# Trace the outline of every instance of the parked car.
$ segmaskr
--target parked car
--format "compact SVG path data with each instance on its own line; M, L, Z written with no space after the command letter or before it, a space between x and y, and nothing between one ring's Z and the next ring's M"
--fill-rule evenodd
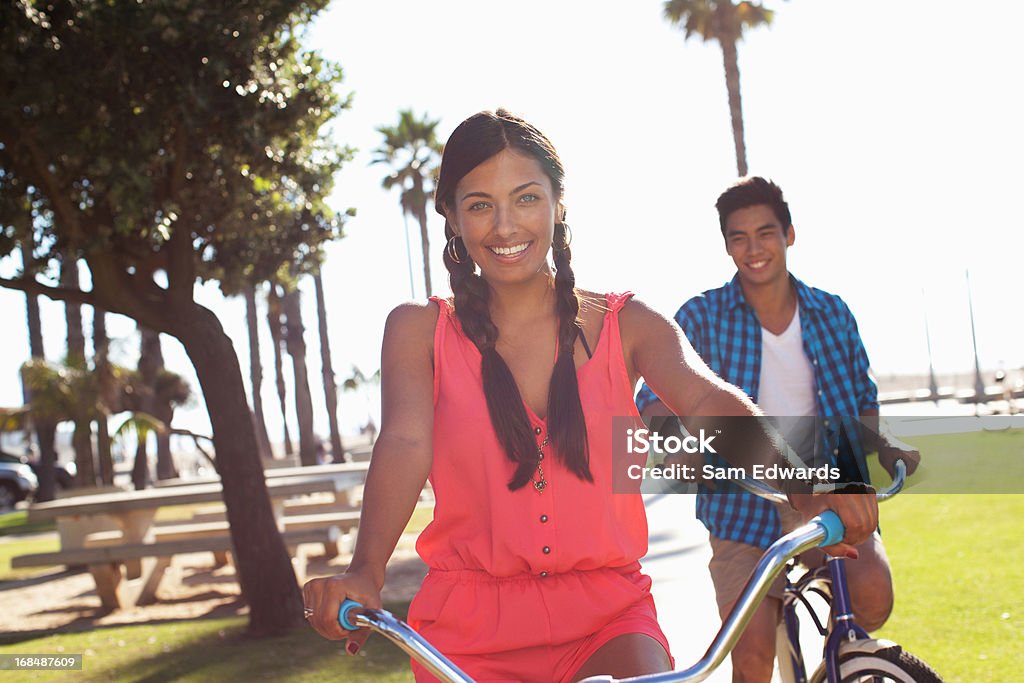
M34 483L27 495L23 495L13 502L17 502L35 493L38 486L38 479L40 475L38 460L12 454L0 450L0 466L4 466L7 471L11 471L17 466L28 467L33 475ZM56 467L56 484L59 489L67 489L72 487L77 473L77 468L74 462L58 463ZM0 492L0 503L7 497L5 492ZM13 490L13 486L9 486L8 490ZM9 475L3 479L9 478L13 475Z
M12 509L16 504L34 494L38 486L38 479L28 464L20 461L11 462L5 459L0 459L0 510Z

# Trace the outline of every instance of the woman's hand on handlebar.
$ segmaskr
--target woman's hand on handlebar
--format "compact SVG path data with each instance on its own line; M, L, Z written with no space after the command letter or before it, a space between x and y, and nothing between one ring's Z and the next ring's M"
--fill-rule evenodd
M794 494L789 495L791 505L809 519L827 509L833 510L840 518L845 528L843 542L822 549L832 556L855 559L859 556L855 546L868 538L878 527L878 504L875 492L869 486L866 493Z
M380 609L382 605L380 594L381 588L368 572L364 573L357 570L348 572L331 577L314 579L307 582L302 588L304 606L314 611L307 621L319 634L330 640L348 640L346 651L351 655L357 654L371 633L367 628L349 632L340 626L339 619L340 606L345 599L351 599L370 609Z

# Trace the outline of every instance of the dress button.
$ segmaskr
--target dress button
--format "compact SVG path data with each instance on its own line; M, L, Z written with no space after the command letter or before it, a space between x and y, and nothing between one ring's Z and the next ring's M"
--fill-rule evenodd
M544 514L540 516L540 522L543 523L547 523L549 518L546 514Z
M544 554L550 554L551 550L549 546L544 546L542 550Z
M542 429L540 427L536 427L534 431L535 431L535 434L539 435L542 433Z
M549 572L545 571L540 572L540 574L541 577L547 577L549 574Z
M841 451L837 448L836 448L834 449L833 450L833 454L838 456L840 452Z

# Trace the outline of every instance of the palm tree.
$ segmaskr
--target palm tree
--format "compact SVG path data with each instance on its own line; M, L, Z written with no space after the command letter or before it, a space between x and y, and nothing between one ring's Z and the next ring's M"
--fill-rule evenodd
M140 354L138 364L140 408L143 413L151 416L155 411L154 394L153 390L158 372L163 365L162 352L159 339L159 333L148 329L139 324L138 328L140 335ZM148 447L148 432L140 431L132 471L132 481L137 490L145 489L148 484L150 477Z
M285 320L285 341L286 349L292 361L297 420L299 429L299 451L300 463L305 466L317 464L318 440L314 433L313 412L306 360L306 347L303 336L304 328L301 313L301 303L300 292L296 284L286 291L282 301Z
M169 427L173 416L176 392L175 380L179 376L166 372L159 333L140 325L140 355L138 365L139 381L134 391L140 396L140 411L152 416ZM170 447L170 432L165 429L156 432L157 452L157 480L170 479L178 477ZM147 438L139 438L132 477L136 489L146 488L149 478ZM168 377L175 378L168 382Z
M114 481L114 469L111 438L109 431L107 411L102 408L95 413L97 428L97 456L99 468L100 481L105 485L112 485ZM109 359L109 340L106 329L106 312L101 309L93 307L93 328L94 370L98 376L98 381L102 383L111 371Z
M39 449L39 487L35 499L39 502L54 500L56 487L56 470L57 456L55 446L55 437L56 423L32 414L31 423L35 430ZM44 352L40 309L37 296L26 292L27 319L30 354L31 358L37 361L44 361ZM32 272L35 266L32 238L28 237L20 243L23 260L23 271L26 275ZM24 404L29 405L33 404L33 391L23 375Z
M744 1L734 4L732 0L667 0L664 4L664 15L673 25L683 27L686 39L698 34L704 41L717 40L722 48L730 112L739 177L748 173L744 136L737 51L737 44L746 29L770 24L774 13L758 2Z
M247 283L244 288L243 294L246 304L246 318L248 334L250 355L250 380L252 395L252 404L258 444L261 450L261 459L271 459L272 455L262 402L261 390L262 384L262 365L260 357L260 353L257 322L256 287L254 283Z
M321 271L320 269L313 274L317 307L322 367L322 378L327 409L333 461L342 463L344 455L337 415L337 387L333 367L329 341L324 288Z
M267 296L267 317L270 330L274 354L275 374L275 383L282 417L284 448L285 455L289 457L293 455L293 447L288 427L286 402L286 385L283 373L282 344L283 344L282 311L281 298L277 290L278 285L271 281Z
M376 130L385 136L383 145L374 151L375 156L371 163L384 163L389 165L392 173L384 178L382 185L386 191L396 187L401 189L400 202L403 214L415 217L420 226L426 295L432 294L432 287L429 263L430 252L427 225L427 205L430 197L442 147L437 138L436 130L439 120L430 120L426 114L419 120L411 110L401 110L399 114L399 123L395 126L381 126Z
M92 446L91 415L87 418L75 420L72 440L77 468L76 482L81 486L93 487L96 483L96 471ZM67 329L67 366L84 370L86 366L85 349L85 339L83 330L81 304L65 301L65 314ZM78 262L72 255L61 261L61 285L71 289L77 289L81 286Z

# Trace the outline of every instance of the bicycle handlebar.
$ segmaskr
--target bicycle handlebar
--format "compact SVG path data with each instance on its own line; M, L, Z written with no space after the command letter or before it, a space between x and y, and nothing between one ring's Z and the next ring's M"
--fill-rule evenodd
M418 662L439 680L449 683L474 683L473 679L458 668L404 622L385 610L365 609L357 602L346 598L339 610L339 622L345 630L353 631L359 628L369 628L383 635ZM362 610L353 615L353 610Z
M747 478L741 478L733 481L738 485L749 492L762 498L774 502L788 504L788 497L760 481ZM895 466L896 471L891 484L886 488L876 493L877 502L883 502L891 498L901 491L904 486L906 477L906 462L902 459L898 459ZM815 492L834 491L838 484L827 484L828 489L820 489Z

